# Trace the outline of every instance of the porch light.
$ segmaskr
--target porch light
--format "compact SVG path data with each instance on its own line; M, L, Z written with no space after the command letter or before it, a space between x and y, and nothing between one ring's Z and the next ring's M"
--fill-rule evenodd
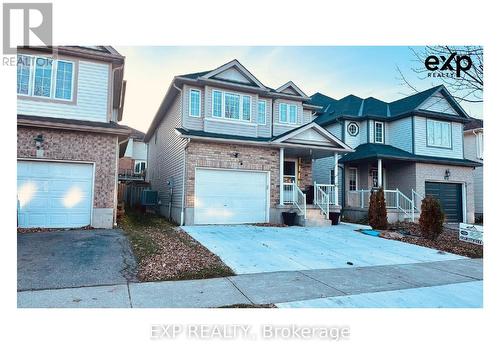
M445 172L444 178L445 180L449 180L450 176L450 174L451 174L449 169L446 169Z
M36 146L36 147L38 150L41 146L44 140L43 136L44 135L41 134L37 135L34 139Z
M237 152L235 152L231 155L235 158L238 158L239 157L239 153Z

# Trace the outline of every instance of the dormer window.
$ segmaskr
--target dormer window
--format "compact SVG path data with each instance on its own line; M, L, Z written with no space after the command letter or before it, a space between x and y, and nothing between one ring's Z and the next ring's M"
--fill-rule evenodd
M374 142L383 144L384 142L384 123L382 122L375 122L374 137Z
M279 105L279 122L285 124L297 124L298 121L297 116L297 105L293 104L289 104L281 103Z
M74 79L75 65L72 61L62 60L56 60L49 57L42 57L27 55L18 55L17 62L17 91L18 95L60 100L68 101L72 101L74 96Z

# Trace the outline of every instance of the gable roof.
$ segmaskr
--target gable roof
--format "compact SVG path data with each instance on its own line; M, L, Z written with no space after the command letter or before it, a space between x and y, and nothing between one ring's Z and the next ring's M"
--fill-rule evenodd
M457 159L431 156L417 155L395 147L390 145L370 143L365 143L356 147L356 151L343 156L339 161L341 163L345 163L363 161L374 159L386 159L419 162L443 164L462 166L468 166L472 167L481 166L482 164L477 162L465 159Z
M227 79L215 78L218 80L238 83L239 84L249 84L258 87L262 89L267 89L267 87L260 82L257 78L236 59L233 60L225 64L224 64L217 68L203 73L197 73L202 74L197 77L199 78L209 79L213 78L229 69L233 68L240 72L244 77L248 79L249 83L244 83L244 82Z
M324 128L314 122L309 123L293 129L272 138L271 141L278 143L282 143L288 141L286 140L292 139L302 133L308 130L313 130L317 132L324 137L329 141L334 143L338 145L342 148L350 151L354 151L346 144L339 139L334 135Z
M470 118L443 85L439 85L407 97L391 102L387 102L371 97L363 99L354 95L349 95L339 100L336 100L318 92L311 96L311 103L323 106L325 110L315 120L318 124L323 125L329 124L343 118L356 119L363 119L372 118L382 120L392 120L414 114L440 115L443 118L454 119L467 122ZM459 115L457 116L438 112L422 110L419 107L428 99L438 92L443 95L447 101Z
M284 84L275 90L276 92L280 93L284 93L288 94L287 92L283 92L286 90L290 88L293 91L299 96L306 98L309 98L296 84L291 81L288 81L288 82Z

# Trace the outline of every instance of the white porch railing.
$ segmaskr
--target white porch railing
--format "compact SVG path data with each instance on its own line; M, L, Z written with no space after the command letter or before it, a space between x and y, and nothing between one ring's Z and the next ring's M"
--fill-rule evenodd
M295 183L283 183L283 204L292 204L304 215L304 219L307 219L306 214L306 196Z
M321 191L328 195L329 199L329 204L332 205L338 205L338 199L337 186L332 184L319 184L315 182L314 183L314 200L317 205L316 200L321 197L318 195L318 191L322 190Z
M319 188L315 183L314 194L314 202L320 209L323 214L327 217L329 217L330 197L329 193L325 192L322 188Z
M409 198L398 189L393 190L384 190L384 196L387 209L395 209L402 213L407 217L415 221L415 213L418 209L415 204L416 204L415 195L417 193L412 190L412 199ZM371 190L359 190L357 191L348 191L347 196L347 205L351 207L362 208L368 208L371 192Z

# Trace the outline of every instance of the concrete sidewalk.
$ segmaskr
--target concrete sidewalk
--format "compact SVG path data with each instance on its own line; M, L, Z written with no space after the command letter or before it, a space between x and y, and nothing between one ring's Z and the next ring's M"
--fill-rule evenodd
M149 283L131 283L112 286L105 286L18 292L18 307L23 308L58 307L91 307L184 308L205 308L227 306L238 304L248 304L293 303L300 306L300 301L326 298L330 299L356 295L424 288L481 281L483 277L482 259L460 259L434 262L363 267L274 272L238 275L230 277L198 280L153 282ZM457 287L449 293L450 307L460 307L460 297L454 298ZM411 307L412 303L423 303L414 299L406 305L399 300L393 306L389 303L386 307ZM440 303L440 307L447 307L446 303ZM464 302L462 307L469 307L468 303Z

